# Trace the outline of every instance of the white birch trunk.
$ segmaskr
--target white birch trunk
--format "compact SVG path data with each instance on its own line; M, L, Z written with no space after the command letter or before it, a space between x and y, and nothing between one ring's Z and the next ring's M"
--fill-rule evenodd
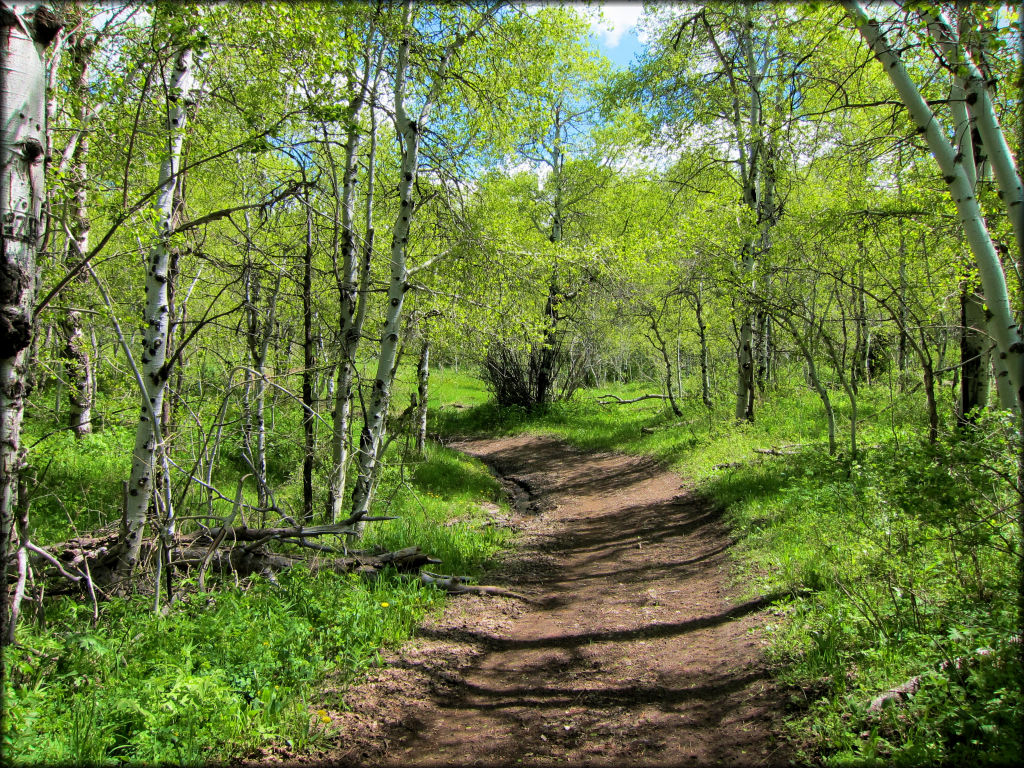
M359 446L359 472L353 496L352 517L357 521L366 515L369 510L385 424L400 337L400 323L405 294L408 289L407 247L414 207L413 190L417 174L420 137L429 102L425 105L418 124L407 114L404 102L410 43L411 3L406 3L404 15L404 36L399 47L395 86L395 124L402 141L402 155L398 188L400 208L394 225L391 248L391 275L389 283L388 300L376 374ZM357 531L361 532L363 525L357 522Z
M247 379L245 426L250 439L254 439L255 444L250 453L258 491L258 503L262 515L268 504L265 403L267 386L266 367L270 338L276 318L276 308L282 275L279 271L272 291L268 297L265 317L261 317L260 306L260 278L254 269L248 269L244 277L246 284L245 309L247 317L247 336L252 372L246 372Z
M881 32L878 22L868 17L861 5L853 0L844 0L843 4L861 34L880 62L934 156L957 208L967 240L975 259L992 319L989 326L1005 365L1018 408L1024 392L1024 350L1016 321L1011 310L1003 268L985 223L962 161L946 136L944 129ZM993 146L987 145L988 153L993 154ZM993 156L993 168L997 164Z
M171 233L171 222L187 116L186 107L193 85L193 52L187 46L179 53L168 87L167 120L168 153L162 163L159 179L160 192L156 204L157 227L156 240L147 257L145 325L141 366L144 388L132 459L126 506L120 533L122 549L118 566L119 575L127 575L134 569L139 556L147 513L152 496L154 483L154 456L159 447L160 429L159 422L167 377L164 367L169 326L168 267L169 263L168 238Z
M376 374L360 440L358 460L358 475L353 495L351 519L357 533L361 533L365 523L360 522L368 513L377 476L390 397L400 342L400 325L405 294L410 288L407 260L408 242L414 211L413 191L419 168L419 150L421 137L426 128L429 115L445 81L451 59L467 40L482 28L500 7L499 2L489 6L472 30L458 34L447 48L432 74L432 83L415 119L406 112L405 96L409 66L410 36L413 31L411 0L406 0L403 10L402 37L398 49L394 87L395 125L402 144L398 193L400 206L393 229L390 257L391 269L386 310ZM366 308L362 304L356 314L361 317Z
M921 15L928 25L929 32L937 39L941 50L956 72L964 72L963 83L966 102L979 130L988 161L995 176L1018 246L1018 262L1024 250L1024 188L1006 138L1000 126L986 78L961 44L956 33L941 12L922 11Z
M0 188L3 234L0 256L0 564L0 580L6 584L9 554L14 534L15 513L19 505L19 481L25 458L20 438L27 388L27 364L34 322L33 309L36 292L36 259L41 231L46 139L46 83L45 50L61 27L46 4L12 4L0 2ZM2 602L0 642L12 642L17 617L15 608L25 584L20 575L10 615L6 598ZM18 544L19 569L26 562L23 535Z
M333 525L340 520L342 513L346 475L351 406L351 392L354 381L356 355L362 330L356 325L357 287L359 276L359 264L355 225L355 202L357 175L357 152L361 137L359 132L358 121L362 104L360 100L351 111L349 118L352 122L346 140L342 195L342 282L340 294L340 342L333 425L333 470L329 485L329 517Z
M72 157L74 161L73 175L74 183L73 193L69 201L71 230L65 258L69 268L81 261L88 253L91 227L87 207L89 133L86 128L91 112L88 96L88 79L93 43L77 35L72 51L75 68L75 89L81 101L78 117L80 132ZM92 432L92 412L94 383L92 363L82 326L81 313L70 310L61 324L65 339L65 368L69 385L69 409L68 426L78 438ZM83 272L78 280L83 283L87 277Z
M416 435L416 450L419 455L423 455L426 440L428 403L430 342L428 337L424 336L421 351L417 367L417 396Z

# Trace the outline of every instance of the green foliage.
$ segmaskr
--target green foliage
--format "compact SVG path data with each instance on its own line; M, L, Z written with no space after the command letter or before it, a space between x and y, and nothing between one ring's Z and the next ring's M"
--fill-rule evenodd
M270 740L297 742L324 733L305 705L313 683L329 672L346 681L374 662L379 649L405 640L427 609L440 604L440 593L391 573L369 583L359 577L293 570L279 576L279 585L259 578L248 590L227 590L208 595L194 594L177 603L167 616L153 615L148 599L113 600L103 605L97 627L87 628L88 607L65 598L48 608L46 627L20 627L20 647L5 649L4 752L26 763L105 764L119 762L202 764L240 754Z
M127 478L133 436L128 429L113 425L77 440L70 431L61 431L44 436L35 437L35 429L43 426L36 421L24 434L26 444L38 443L31 450L31 461L36 470L36 480L31 499L33 512L32 521L35 540L42 545L64 540L79 532L86 533L117 519L122 501L122 482Z

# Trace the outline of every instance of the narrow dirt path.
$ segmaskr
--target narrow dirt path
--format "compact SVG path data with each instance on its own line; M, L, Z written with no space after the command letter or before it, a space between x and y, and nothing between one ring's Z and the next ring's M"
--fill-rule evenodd
M781 696L768 679L757 632L767 600L739 601L727 575L729 538L717 512L683 483L682 478L649 460L615 454L581 453L553 438L526 435L509 438L463 441L452 446L486 461L504 480L519 500L520 545L488 580L533 598L535 602L473 596L455 598L442 616L427 623L416 638L344 697L352 710L341 716L341 733L329 759L332 764L385 766L590 764L595 765L786 765L790 754L775 738Z

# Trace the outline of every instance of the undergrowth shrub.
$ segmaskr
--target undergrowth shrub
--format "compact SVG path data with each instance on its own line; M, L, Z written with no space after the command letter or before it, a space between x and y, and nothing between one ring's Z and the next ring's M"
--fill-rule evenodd
M760 467L709 483L715 496L729 505L732 522L742 536L740 551L748 569L758 574L758 589L791 589L796 598L779 612L786 618L773 627L773 653L783 677L809 697L809 708L795 721L794 730L809 751L824 754L830 763L922 765L937 763L1006 764L1022 754L1019 643L1016 611L1017 523L1011 479L1015 474L1011 424L994 415L969 432L948 434L936 446L923 442L883 443L850 462L808 451L764 462ZM910 680L916 684L905 702L893 698L872 709L873 700Z

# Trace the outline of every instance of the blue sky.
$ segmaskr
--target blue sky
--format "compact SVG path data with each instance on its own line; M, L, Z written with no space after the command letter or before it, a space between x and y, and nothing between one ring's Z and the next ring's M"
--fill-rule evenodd
M585 18L590 21L591 35L601 52L611 60L617 67L626 68L637 52L641 51L644 47L637 34L635 26L642 13L642 2L627 2L620 0L616 2L606 2L592 5L588 3L580 9ZM603 19L598 16L597 5L603 10Z

